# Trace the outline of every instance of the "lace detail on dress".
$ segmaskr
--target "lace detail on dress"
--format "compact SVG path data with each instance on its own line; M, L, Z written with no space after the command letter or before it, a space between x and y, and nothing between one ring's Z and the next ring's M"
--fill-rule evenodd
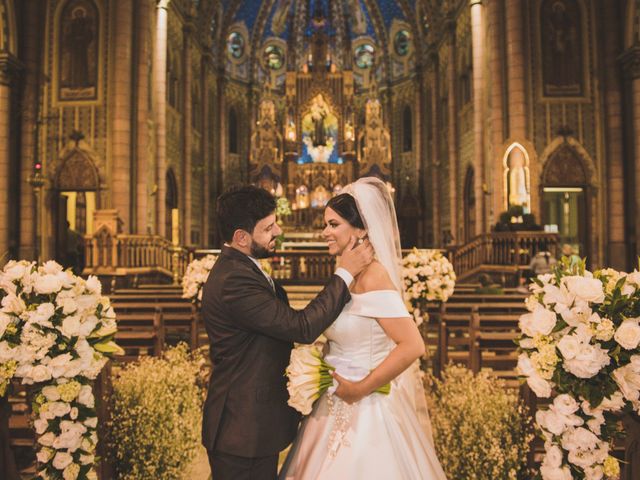
M354 406L345 402L333 394L329 393L327 397L330 415L334 417L335 421L334 425L330 433L328 444L329 455L333 459L342 445L349 446L350 444L346 438L351 422Z

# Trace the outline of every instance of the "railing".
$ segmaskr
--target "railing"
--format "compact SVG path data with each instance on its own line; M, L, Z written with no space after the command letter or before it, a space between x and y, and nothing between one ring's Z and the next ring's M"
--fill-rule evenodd
M495 265L519 267L528 265L535 254L540 251L549 251L552 256L556 256L559 238L557 234L534 231L530 232L521 231L517 232L494 232L477 236L467 244L450 249L448 256L454 267L455 272L460 276L482 265Z
M191 250L174 246L166 238L155 236L121 234L113 235L108 229L102 229L93 236L86 238L85 248L86 260L85 274L126 276L156 272L169 277L177 284L183 276L189 262L195 258L200 258L208 254L219 254L219 250ZM495 232L475 237L470 243L449 250L448 255L459 277L483 265L499 265L517 267L529 265L531 259L538 251L547 250L556 255L558 235L540 232ZM335 258L330 255L326 249L313 248L309 250L290 249L278 251L272 261L273 277L287 283L319 284L325 282L335 269Z
M93 236L86 236L85 241L85 259L86 265L83 273L99 275L124 275L157 272L169 276L175 280L181 278L193 257L192 253L183 248L174 246L165 238L158 236L121 234L113 235L107 228L99 231Z

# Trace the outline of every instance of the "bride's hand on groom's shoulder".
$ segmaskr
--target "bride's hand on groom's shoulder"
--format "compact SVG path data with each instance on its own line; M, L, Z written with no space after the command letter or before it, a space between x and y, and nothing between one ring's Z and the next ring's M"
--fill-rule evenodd
M344 250L340 258L339 267L346 269L351 275L355 277L366 267L373 261L374 251L372 246L368 239L359 240L353 235L348 245Z
M338 384L334 394L347 403L352 404L358 402L368 394L362 382L352 382L342 377L334 371L331 374Z

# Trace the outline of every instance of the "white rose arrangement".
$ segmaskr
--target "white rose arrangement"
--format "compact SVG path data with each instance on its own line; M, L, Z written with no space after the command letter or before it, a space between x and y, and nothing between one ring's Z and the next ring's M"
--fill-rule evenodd
M10 261L0 273L0 395L5 395L12 377L21 379L23 384L32 385L34 426L37 436L38 479L60 478L67 480L98 478L94 468L97 439L97 419L92 384L110 357L123 352L113 341L117 328L115 314L107 297L101 295L101 284L96 277L81 279L52 260L40 266L28 261Z
M200 259L196 259L190 262L183 277L182 282L183 293L181 298L189 298L195 303L200 303L202 299L202 290L211 270L217 259L217 256L210 254Z
M200 304L202 300L203 287L207 280L210 272L218 257L215 255L209 254L202 258L193 260L188 266L182 280L182 285L183 291L182 298L190 298L193 303ZM272 267L269 259L260 259L261 268L269 275L272 273Z
M315 345L299 345L291 351L290 363L286 370L288 381L287 387L289 394L288 404L304 415L310 414L314 403L317 399L334 385L334 381L331 372L336 371L335 367L327 363L324 359L320 347ZM391 387L390 383L376 389L375 393L389 394Z
M431 250L419 249L415 248L407 255L403 259L404 298L409 310L414 316L418 324L422 322L422 316L427 312L421 312L424 308L424 303L428 301L435 301L446 302L454 292L456 277L452 264L439 250Z
M545 442L546 454L540 470L543 480L619 478L619 462L609 454L612 440L617 433L618 413L640 411L640 274L636 271L630 274L608 269L591 272L585 270L584 262L573 268L564 260L553 274L539 275L531 286L532 295L525 301L529 312L519 319L520 330L518 370L538 397L553 398L553 404L536 413L536 423Z

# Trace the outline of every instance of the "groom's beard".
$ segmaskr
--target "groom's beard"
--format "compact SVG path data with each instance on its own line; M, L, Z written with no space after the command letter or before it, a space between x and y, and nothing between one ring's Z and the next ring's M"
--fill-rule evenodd
M266 247L257 243L253 239L250 247L251 255L254 258L259 259L268 258L274 255L275 251L275 243L273 249L266 245ZM272 241L276 239L274 238Z

